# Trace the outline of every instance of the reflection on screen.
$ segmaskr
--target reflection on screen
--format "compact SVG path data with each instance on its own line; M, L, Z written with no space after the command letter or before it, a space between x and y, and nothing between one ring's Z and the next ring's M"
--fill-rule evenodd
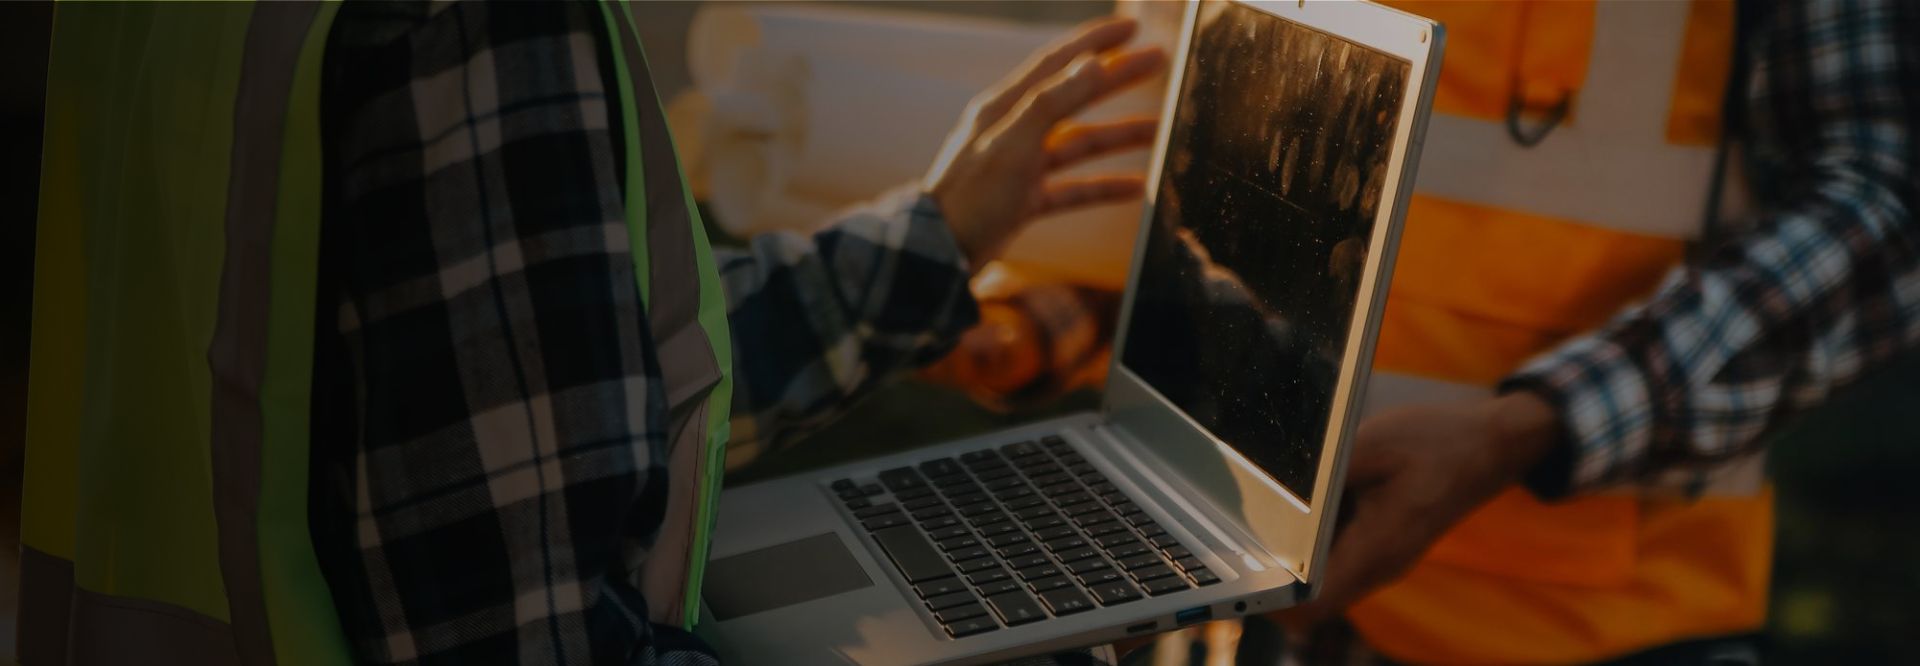
M1310 500L1369 239L1384 185L1409 62L1237 4L1210 1L1202 7L1174 120L1127 331L1123 365L1302 499Z

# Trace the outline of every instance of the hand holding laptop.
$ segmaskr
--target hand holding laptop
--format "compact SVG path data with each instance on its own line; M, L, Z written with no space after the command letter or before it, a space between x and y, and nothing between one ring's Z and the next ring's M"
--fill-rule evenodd
M949 139L926 180L926 187L941 207L954 234L975 270L1000 255L1011 238L1031 219L1073 208L1138 198L1145 176L1135 173L1071 179L1048 179L1049 173L1107 153L1146 146L1152 142L1159 121L1149 116L1082 125L1068 120L1097 101L1162 71L1167 57L1158 47L1118 50L1137 30L1133 19L1115 18L1089 23L1063 41L1036 54L1028 63L974 101Z

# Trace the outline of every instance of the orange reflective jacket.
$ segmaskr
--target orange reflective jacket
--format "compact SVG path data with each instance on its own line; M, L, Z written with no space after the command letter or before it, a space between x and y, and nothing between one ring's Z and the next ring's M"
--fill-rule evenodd
M1725 0L1682 2L1389 2L1447 24L1449 47L1380 336L1369 406L1484 391L1527 359L1601 323L1648 292L1681 260L1685 242L1699 233L1713 174L1714 149L1733 41L1733 5ZM1592 661L1691 637L1754 629L1764 620L1772 535L1772 503L1754 477L1742 495L1720 494L1695 502L1609 495L1547 505L1513 488L1454 528L1404 579L1354 606L1349 617L1369 643L1388 656L1416 662L1547 663Z

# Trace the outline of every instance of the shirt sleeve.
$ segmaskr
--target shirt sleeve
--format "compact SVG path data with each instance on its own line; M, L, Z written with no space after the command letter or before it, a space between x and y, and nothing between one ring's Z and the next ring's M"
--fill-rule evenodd
M647 623L647 601L629 581L663 519L665 490L664 393L633 270L606 81L607 33L593 4L464 3L352 3L341 8L329 37L322 95L327 187L320 265L322 287L316 335L311 534L347 638L359 663L485 663L714 664L713 655L691 634Z
M728 466L734 468L829 422L859 398L886 381L941 357L978 318L978 307L968 288L969 266L935 201L915 189L904 188L846 213L813 234L778 232L756 235L745 249L719 251L719 264L728 297L736 378Z
M1534 390L1558 406L1566 424L1564 440L1528 481L1536 492L1548 497L1613 485L1664 492L1697 493L1708 476L1759 447L1763 434L1791 413L1821 401L1868 370L1920 341L1920 233L1912 217L1916 185L1914 128L1920 84L1920 50L1910 36L1920 33L1913 3L1896 0L1824 0L1779 3L1752 51L1758 59L1748 86L1749 130L1742 145L1751 153L1759 210L1744 232L1670 275L1645 304L1625 311L1599 332L1579 338L1531 363L1504 383L1504 390Z

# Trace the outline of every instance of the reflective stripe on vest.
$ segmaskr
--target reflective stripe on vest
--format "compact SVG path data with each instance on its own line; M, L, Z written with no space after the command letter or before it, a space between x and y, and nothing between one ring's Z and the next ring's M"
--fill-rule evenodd
M61 4L53 37L36 265L23 514L20 656L24 665L152 663L229 664L325 664L351 661L306 530L307 448L321 186L319 127L321 56L336 5L313 3L155 5ZM710 521L730 396L730 345L718 272L675 169L652 168L672 147L659 127L628 134L629 178L629 230L643 299L666 313L654 323L657 340L676 340L677 359L663 368L669 394L696 412L690 449L705 459L693 504L702 525ZM642 140L656 147L644 154L655 198L639 185ZM636 128L637 107L628 96L622 108L626 128ZM631 49L614 62L630 70L644 67ZM688 561L705 562L702 548L688 548ZM630 24L608 22L617 41Z
M1731 55L1732 5L1727 2L1389 2L1448 24L1449 48L1383 322L1366 408L1481 395L1528 358L1601 323L1648 292L1682 259L1686 241L1698 234L1709 193L1721 95ZM1610 496L1547 505L1514 488L1472 515L1445 536L1407 577L1356 606L1349 615L1369 642L1386 654L1420 662L1530 663L1595 660L1690 636L1752 629L1764 618L1772 510L1769 497L1719 497L1695 503ZM1569 114L1531 148L1510 137L1505 115L1513 100L1537 111L1570 96Z
M630 193L667 193L664 197L629 196L628 201L646 201L646 206L627 206L630 226L645 230L645 245L635 233L633 253L668 394L670 478L694 481L671 484L665 520L639 578L644 598L650 599L649 620L690 629L698 617L699 596L724 464L731 399L731 346L724 293L707 237L683 175L630 13L613 4L601 3L613 44L624 56L614 59L624 115L624 135L639 139L627 141L627 186ZM640 151L639 145L666 146L667 150Z

